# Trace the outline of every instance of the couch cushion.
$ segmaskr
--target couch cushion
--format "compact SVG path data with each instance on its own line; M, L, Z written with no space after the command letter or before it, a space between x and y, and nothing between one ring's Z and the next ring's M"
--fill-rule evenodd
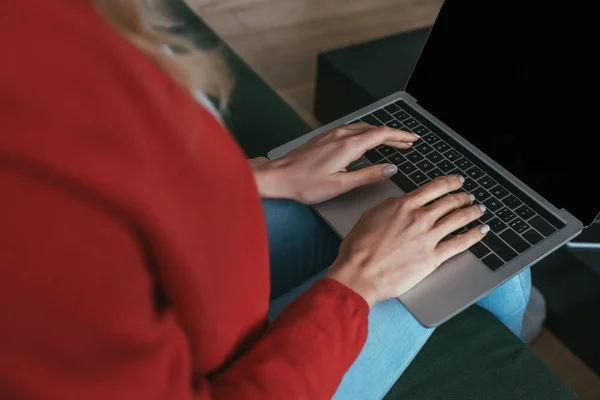
M387 400L435 400L529 400L533 399L548 400L574 400L580 398L561 379L557 377L531 349L500 323L488 312L475 305L438 328L407 370L393 387L385 398Z

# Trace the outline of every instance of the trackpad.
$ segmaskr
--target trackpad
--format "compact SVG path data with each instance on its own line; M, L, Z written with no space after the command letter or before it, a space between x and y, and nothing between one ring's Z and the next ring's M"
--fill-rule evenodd
M390 180L378 183L369 185L358 188L314 207L317 212L332 226L335 231L343 237L347 235L363 213L367 210L376 206L386 199L392 197L400 197L404 193L395 185Z

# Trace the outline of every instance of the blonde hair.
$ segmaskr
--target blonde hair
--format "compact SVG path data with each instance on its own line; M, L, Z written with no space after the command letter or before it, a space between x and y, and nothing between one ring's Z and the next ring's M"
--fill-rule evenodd
M194 44L187 40L167 33L168 28L173 26L176 22L167 14L168 6L160 0L93 0L94 5L101 14L120 32L151 59L173 77L176 81L190 89L199 89L225 103L232 88L233 82L230 71L224 60L216 50L206 51L198 49ZM164 50L165 45L177 50L169 55Z

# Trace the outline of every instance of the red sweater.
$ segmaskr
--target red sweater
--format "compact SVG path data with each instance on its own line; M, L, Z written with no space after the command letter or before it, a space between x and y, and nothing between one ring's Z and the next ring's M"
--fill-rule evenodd
M270 328L265 325L269 300L269 270L265 223L252 173L241 150L217 120L93 11L87 0L21 0L2 3L0 10L0 399L110 400L125 399L329 399L366 339L368 306L360 296L333 280L322 280L287 308Z

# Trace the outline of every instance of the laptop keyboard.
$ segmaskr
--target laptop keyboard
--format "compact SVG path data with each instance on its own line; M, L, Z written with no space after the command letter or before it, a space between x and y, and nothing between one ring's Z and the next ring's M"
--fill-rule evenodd
M435 178L443 175L460 174L466 178L461 191L472 193L478 202L486 205L487 210L484 216L454 233L459 234L486 222L492 228L482 241L471 247L470 251L491 270L495 271L560 229L564 224L490 168L453 139L440 130L402 101L398 101L375 111L353 122L363 121L376 126L386 125L393 128L416 133L422 137L410 149L397 149L383 145L369 151L363 156L373 164L392 163L398 166L398 173L390 179L406 193L413 191ZM364 160L359 160L348 168L356 169L365 165Z

